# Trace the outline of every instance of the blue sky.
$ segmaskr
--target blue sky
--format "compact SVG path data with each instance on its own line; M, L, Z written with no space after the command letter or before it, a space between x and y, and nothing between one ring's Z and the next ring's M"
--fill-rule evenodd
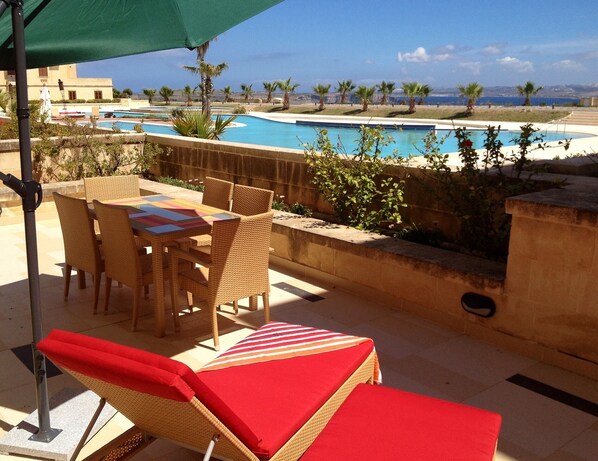
M433 88L445 88L476 81L485 86L518 85L530 79L538 85L579 84L598 84L598 0L360 0L286 0L272 8L222 34L211 45L205 60L215 64L226 62L229 67L214 83L217 90L229 84L234 91L239 91L240 84L253 84L254 90L262 90L262 82L289 78L300 85L296 92L307 91L319 83L336 85L339 80L351 79L356 84L374 85L384 80L393 82L416 81L429 84ZM180 49L77 65L80 77L112 77L114 86L119 89L129 87L135 91L167 85L174 89L197 85L197 77L182 69L182 65L196 65L196 52Z

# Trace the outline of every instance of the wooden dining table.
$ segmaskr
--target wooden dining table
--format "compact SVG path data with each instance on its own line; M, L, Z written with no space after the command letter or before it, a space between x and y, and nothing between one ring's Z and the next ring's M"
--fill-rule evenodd
M213 222L234 219L240 219L240 215L192 201L160 195L151 195L103 201L107 204L122 207L127 209L134 234L150 242L152 249L153 277L154 287L155 335L161 337L165 335L164 282L164 274L163 259L165 254L164 246L182 238L211 233Z

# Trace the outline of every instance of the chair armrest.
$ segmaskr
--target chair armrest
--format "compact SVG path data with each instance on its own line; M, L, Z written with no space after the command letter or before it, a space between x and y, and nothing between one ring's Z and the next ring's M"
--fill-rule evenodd
M204 266L209 268L212 264L211 255L198 252L191 253L178 248L168 246L168 253L173 260L173 266L176 259L180 259Z

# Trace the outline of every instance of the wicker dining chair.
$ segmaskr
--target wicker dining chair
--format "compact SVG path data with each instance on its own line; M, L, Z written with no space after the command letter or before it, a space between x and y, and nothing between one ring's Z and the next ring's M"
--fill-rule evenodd
M234 184L231 182L211 177L206 177L203 182L204 187L202 203L211 206L228 211L230 210Z
M135 175L123 175L119 176L91 177L83 179L84 183L86 199L90 204L93 200L104 201L132 197L136 197L141 195L139 183L139 177ZM135 236L136 245L140 253L147 253L146 247L150 246L150 242ZM94 224L98 239L102 240L98 224Z
M268 212L272 209L272 205L274 193L270 190L236 184L234 187L232 201L232 206L231 211L245 216L250 216Z
M108 200L140 196L139 178L135 175L123 175L117 176L93 177L83 178L86 198L89 203L95 200L103 201Z
M94 285L93 310L94 314L97 312L101 275L104 270L104 263L96 237L86 201L82 199L66 196L54 191L53 195L62 231L65 252L64 291L64 300L68 299L72 267L76 268L78 272L78 280L79 288L85 288L85 273L91 273Z
M197 252L173 248L169 249L173 269L171 273L171 293L173 310L177 311L179 290L182 289L205 300L211 313L214 344L215 349L219 351L219 343L217 317L217 309L223 304L237 301L242 298L258 295L262 295L266 324L269 320L269 293L270 289L268 272L269 246L273 213L270 212L248 217L243 217L238 220L219 221L214 223L212 233L212 250L209 255ZM176 274L176 268L180 260L195 263ZM235 302L235 315L239 312Z
M250 216L271 211L273 198L273 191L249 186L245 186L236 184L232 190L232 212L246 216ZM194 242L190 246L193 250L208 254L211 252L211 235L204 235L197 237L193 237ZM202 203L207 203L205 195ZM209 205L216 206L209 203Z
M104 254L106 281L104 310L107 311L109 302L112 280L117 281L132 288L134 295L131 330L136 330L139 313L140 300L143 288L147 291L147 287L153 283L152 254L139 254L129 219L127 210L119 207L107 205L94 199L93 204L102 235L102 245ZM166 269L168 258L163 258L165 270L164 277L168 279L170 272ZM178 330L178 316L173 312L175 330Z
M206 177L203 182L204 188L202 202L203 204L224 210L229 211L231 206L234 183L227 181L211 177ZM184 249L192 247L209 253L209 249L211 244L211 236L208 234L198 236L185 238L177 240L177 246Z

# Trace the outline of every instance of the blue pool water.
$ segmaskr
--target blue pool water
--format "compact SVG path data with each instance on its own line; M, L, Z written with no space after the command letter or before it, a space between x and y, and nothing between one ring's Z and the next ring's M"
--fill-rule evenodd
M322 126L306 125L266 120L254 116L241 115L234 121L241 126L229 127L224 133L222 140L227 141L299 149L303 150L304 145L314 143L317 137L317 128L326 128L331 142L335 145L342 143L346 152L351 153L356 150L359 137L358 127ZM398 129L387 126L383 132L395 140L382 151L387 154L391 154L395 149L403 156L420 154L416 147L423 148L423 139L429 131L418 129ZM562 140L566 138L580 138L588 135L561 132L547 131L543 133L545 142ZM177 135L171 126L143 123L143 129L149 133ZM132 130L136 122L120 121L112 122L100 122L99 126L108 127L114 125L123 130ZM445 153L455 152L458 150L456 138L451 135L445 140L441 150ZM471 140L476 148L482 148L484 137L483 130L471 130ZM519 133L506 131L501 132L499 139L506 145L513 145L512 139ZM439 138L451 132L440 128L437 132Z

